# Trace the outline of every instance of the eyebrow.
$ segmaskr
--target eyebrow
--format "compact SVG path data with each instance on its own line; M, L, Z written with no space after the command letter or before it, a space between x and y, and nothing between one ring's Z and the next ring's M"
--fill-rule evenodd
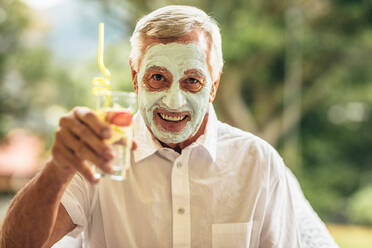
M162 71L166 71L168 70L164 67L154 65L149 67L145 70L155 70Z
M191 74L195 75L199 77L204 77L202 78L206 77L204 75L200 70L196 69L191 69L184 71L184 75Z

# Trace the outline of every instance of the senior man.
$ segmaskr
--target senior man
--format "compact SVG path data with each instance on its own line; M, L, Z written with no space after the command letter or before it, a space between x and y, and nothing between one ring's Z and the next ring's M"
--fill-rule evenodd
M131 40L132 48L130 58L134 89L138 96L139 112L134 119L134 138L138 145L132 156L131 167L125 180L121 182L103 178L98 181L85 161L90 161L107 173L111 171L112 151L103 141L111 136L111 129L87 108L78 108L62 118L53 146L51 159L37 176L17 194L11 205L1 233L2 247L49 247L65 235L77 236L84 230L84 247L214 247L298 247L317 238L326 237L315 247L331 247L336 246L327 231L303 196L297 182L275 150L267 143L255 136L218 121L212 105L219 83L223 65L220 32L213 19L197 8L185 6L169 6L157 10L142 18L137 24ZM307 223L308 229L301 227L300 223Z

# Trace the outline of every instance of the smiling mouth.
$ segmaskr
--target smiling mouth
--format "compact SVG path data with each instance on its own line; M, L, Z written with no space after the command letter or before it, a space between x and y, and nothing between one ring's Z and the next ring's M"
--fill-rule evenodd
M176 112L170 111L160 108L161 109L156 109L154 112L154 120L157 126L163 130L169 132L176 133L181 132L184 128L186 126L187 122L191 120L191 112L187 111L180 112Z
M164 113L158 113L159 117L163 120L173 122L178 122L186 119L188 116L187 114L177 115L168 115Z

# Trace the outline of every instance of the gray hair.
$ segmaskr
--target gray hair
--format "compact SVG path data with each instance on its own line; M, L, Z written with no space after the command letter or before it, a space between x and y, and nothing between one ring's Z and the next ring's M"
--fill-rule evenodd
M142 37L148 37L157 39L172 38L178 38L192 31L196 28L200 28L211 40L212 44L209 59L212 69L212 79L213 81L217 80L223 66L223 61L220 32L216 22L213 18L209 16L203 11L195 7L178 5L171 5L156 10L141 18L137 23L134 31L130 39L131 47L130 57L131 63L135 70L139 70L138 58L140 57L142 50Z

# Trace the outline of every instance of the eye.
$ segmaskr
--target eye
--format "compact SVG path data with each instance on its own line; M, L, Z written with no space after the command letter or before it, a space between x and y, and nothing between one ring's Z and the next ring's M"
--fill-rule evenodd
M165 67L153 66L152 66L147 69L146 70L142 80L143 85L147 88L148 91L159 91L164 90L169 88L172 82L172 75Z
M152 80L153 79L157 81L161 81L165 79L164 78L163 75L159 74L153 74L152 76Z
M191 84L196 84L201 82L197 79L190 77L192 78L187 78L187 82Z

